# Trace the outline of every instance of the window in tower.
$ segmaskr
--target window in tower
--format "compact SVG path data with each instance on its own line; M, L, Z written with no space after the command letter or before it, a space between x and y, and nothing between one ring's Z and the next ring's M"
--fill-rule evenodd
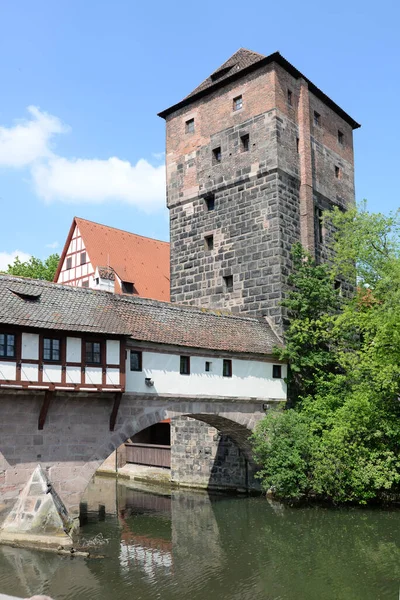
M341 170L339 166L335 165L335 176L337 179L341 179Z
M241 148L242 152L246 152L249 151L249 134L244 134L246 135L242 135L240 139L241 139Z
M204 198L205 203L206 207L207 210L210 211L214 210L215 206L215 195L211 193L208 193Z
M214 240L213 235L207 235L209 236L205 236L204 240L205 244L205 250L206 250L210 251L214 249Z
M344 145L344 135L339 129L338 131L338 142L340 145Z
M314 125L319 126L321 126L321 116L318 112L314 111Z
M241 110L243 106L243 101L242 96L239 96L233 99L233 110L236 111Z
M232 275L228 275L223 277L225 289L225 291L229 292L233 291L233 277Z
M289 88L287 91L287 101L290 106L292 106L292 92Z
M317 243L322 243L323 241L323 232L324 234L323 227L323 213L321 209L319 208L315 208L315 214L316 236L317 240L316 238Z
M194 122L194 118L187 120L185 124L185 129L186 133L193 133L195 130Z
M221 147L216 147L218 148L214 148L212 152L213 152L213 164L217 164L221 162Z

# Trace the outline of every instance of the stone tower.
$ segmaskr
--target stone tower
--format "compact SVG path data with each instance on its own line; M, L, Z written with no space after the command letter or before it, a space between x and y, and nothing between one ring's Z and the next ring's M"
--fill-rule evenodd
M299 240L319 261L326 256L329 234L321 225L321 212L335 205L344 208L354 201L353 130L360 125L278 53L266 57L241 48L182 101L159 114L166 120L167 203L170 212L171 260L171 301L217 308L268 317L278 331L282 329L282 310L280 303L284 295L291 266L290 254L292 244Z

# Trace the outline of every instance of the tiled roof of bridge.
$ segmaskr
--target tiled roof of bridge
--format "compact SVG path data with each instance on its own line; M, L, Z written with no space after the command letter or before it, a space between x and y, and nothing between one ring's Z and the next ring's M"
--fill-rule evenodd
M69 286L36 280L0 275L0 324L80 332L104 333L109 334L130 335L125 322L120 319L114 308L113 298L111 294L104 293L90 292Z
M88 332L126 336L135 340L195 348L199 348L239 353L247 353L269 355L275 346L280 345L280 341L266 321L262 319L234 315L227 311L205 309L174 304L132 296L113 294L109 292L78 288L41 281L0 275L0 324L77 332Z

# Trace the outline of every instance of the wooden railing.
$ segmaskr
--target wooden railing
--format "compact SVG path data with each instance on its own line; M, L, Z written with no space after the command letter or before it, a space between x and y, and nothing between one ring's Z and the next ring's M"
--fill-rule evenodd
M127 463L140 464L150 466L170 468L171 466L171 447L168 445L162 445L138 443L125 443L126 453L126 459Z

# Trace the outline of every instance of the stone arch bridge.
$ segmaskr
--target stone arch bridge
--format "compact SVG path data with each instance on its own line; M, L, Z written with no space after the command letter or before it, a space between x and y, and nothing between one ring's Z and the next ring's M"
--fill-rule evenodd
M38 463L46 470L50 481L72 515L78 515L80 501L90 480L98 468L111 453L134 434L164 419L187 416L203 421L216 428L222 433L231 437L247 458L250 472L255 472L248 438L257 422L262 418L267 407L259 399L186 397L164 397L134 394L122 394L114 431L110 431L110 415L113 404L111 395L106 394L84 393L77 394L59 393L51 400L43 428L38 430L38 416L43 406L44 393L31 393L3 390L0 399L0 498L6 502L15 500Z

